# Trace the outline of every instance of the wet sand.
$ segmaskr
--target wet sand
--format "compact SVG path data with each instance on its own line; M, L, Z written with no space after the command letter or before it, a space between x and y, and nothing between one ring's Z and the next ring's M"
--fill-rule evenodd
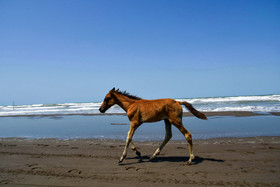
M248 111L227 111L209 112L205 112L203 111L204 114L209 117L212 116L227 116L240 117L259 116L267 115L280 116L280 112L275 112L259 113ZM83 114L50 114L42 115L44 114L32 115L25 115L27 114L19 115L10 115L4 116L6 115L0 116L1 117L50 117L55 116L53 117L60 116L77 116L81 115L88 116L100 116L104 115L108 116L113 115L126 115L126 113L104 113L106 114L100 113L85 114L87 113ZM194 117L194 115L189 112L183 112L183 117Z
M73 140L42 139L0 138L0 184L6 184L10 186L19 186L24 185L41 186L45 185L52 186L176 186L280 186L280 137L254 137L252 138L227 138L203 140L194 140L194 149L196 157L192 165L187 165L188 156L187 143L184 141L170 141L158 157L154 161L149 161L149 158L156 149L160 143L156 141L152 142L134 142L143 156L139 159L132 150L129 150L127 157L122 164L118 164L118 159L122 152L125 142L118 140L71 139Z

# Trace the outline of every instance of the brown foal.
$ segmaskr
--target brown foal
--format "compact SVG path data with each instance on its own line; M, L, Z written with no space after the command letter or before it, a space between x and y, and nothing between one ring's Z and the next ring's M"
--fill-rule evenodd
M190 156L188 163L190 164L195 157L193 153L192 137L189 131L183 126L182 121L182 113L183 115L181 104L185 105L190 112L197 117L202 119L207 120L207 117L202 113L196 110L190 103L186 102L182 102L176 101L172 99L167 99L147 100L131 95L126 92L122 92L113 88L105 97L104 101L99 109L102 114L111 107L116 104L120 106L124 110L125 110L130 121L130 128L128 132L126 143L122 156L120 157L119 164L123 161L127 154L127 149L130 144L133 151L140 157L141 155L132 142L132 138L135 131L142 123L149 122L155 122L159 121L164 120L166 132L164 140L159 147L155 152L150 159L154 159L160 152L167 143L172 137L171 124L178 128L180 132L184 135L188 143L189 150Z

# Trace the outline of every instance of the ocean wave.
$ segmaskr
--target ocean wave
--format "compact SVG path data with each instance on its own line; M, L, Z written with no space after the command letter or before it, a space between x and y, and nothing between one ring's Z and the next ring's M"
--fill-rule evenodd
M241 111L264 112L280 112L280 95L266 95L262 96L247 96L225 97L198 98L175 99L181 101L186 101L192 103L194 107L198 110L208 112L215 111L213 112L222 111ZM91 103L75 103L53 104L37 104L27 105L5 106L0 106L0 116L14 116L37 115L64 115L91 114L96 114L100 112L98 110L102 103L100 102L93 102ZM126 113L121 108L115 105L106 112L107 114L118 113ZM187 112L187 110L184 106L182 111Z
M280 95L265 95L263 96L240 96L222 97L218 97L200 98L180 99L176 99L176 100L181 101L185 101L189 102L193 104L200 104L219 103L228 103L226 102L233 103L237 103L262 102L280 102Z
M215 108L207 109L209 108L202 109L199 111L210 112L216 112L233 111L242 111L259 112L279 112L280 110L280 106L272 106L268 107L260 106L245 106L241 107L223 107Z

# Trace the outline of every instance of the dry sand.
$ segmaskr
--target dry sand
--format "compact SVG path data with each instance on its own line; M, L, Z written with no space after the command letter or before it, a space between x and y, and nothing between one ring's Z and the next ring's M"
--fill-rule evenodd
M127 157L121 165L117 163L124 146L124 142L117 140L99 140L87 139L69 140L47 139L38 139L32 140L16 138L4 138L0 139L0 185L5 184L9 186L20 186L24 185L31 186L141 186L241 186L280 186L280 137L256 137L252 138L228 138L204 140L194 140L194 147L196 158L192 165L187 165L188 156L187 145L185 141L173 141L169 142L159 156L154 161L149 161L148 159L156 149L160 142L134 142L142 154L141 158L136 157L133 151L129 150Z

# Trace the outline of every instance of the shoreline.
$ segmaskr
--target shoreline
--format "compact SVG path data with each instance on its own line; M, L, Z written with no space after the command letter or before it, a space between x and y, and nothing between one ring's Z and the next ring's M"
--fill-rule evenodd
M9 141L14 142L12 141L29 142L46 141L46 142L50 141L51 142L82 142L95 141L103 143L109 143L110 145L110 142L116 143L120 143L120 142L125 144L125 140L119 139L111 139L85 138L71 138L67 139L55 138L36 138L16 137L0 137L0 142L3 141ZM208 141L212 142L217 141L234 141L240 139L242 140L247 139L256 139L256 140L264 138L267 139L279 139L279 144L280 142L280 136L270 135L272 136L267 135L269 136L258 136L238 137L217 137L207 138L197 139L193 139L193 141L200 142L204 142ZM145 141L139 140L133 140L134 143L147 144L161 143L162 142L164 138L164 136L162 137L163 139L161 140L143 140ZM184 140L174 140L170 139L171 140L167 143L173 142L172 143L188 143ZM2 145L1 143L0 146Z
M280 112L260 112L242 111L219 111L217 112L201 112L204 113L207 117L222 116L241 117L260 116L271 115L276 116L280 116ZM43 117L62 116L79 116L77 115L84 116L108 116L117 115L126 116L126 113L104 113L106 114L98 113L88 114L84 113L86 114L45 114L33 115L35 114L29 115L25 115L27 114L21 115L6 115L0 116L0 118L9 117ZM183 112L183 117L195 117L194 115L189 112Z
M123 163L119 164L117 162L123 150L124 145L124 141L118 140L74 139L69 140L47 139L0 138L0 184L15 185L30 185L39 186L43 185L58 186L140 186L184 186L188 185L195 186L280 186L280 181L279 177L280 171L280 136L259 136L261 137L239 138L216 138L204 140L194 140L194 153L196 157L192 165L186 165L189 155L186 141L170 141L165 147L155 160L149 162L149 158L157 148L161 141L134 142L136 146L142 154L141 158L136 157L135 153L130 149L126 158Z

